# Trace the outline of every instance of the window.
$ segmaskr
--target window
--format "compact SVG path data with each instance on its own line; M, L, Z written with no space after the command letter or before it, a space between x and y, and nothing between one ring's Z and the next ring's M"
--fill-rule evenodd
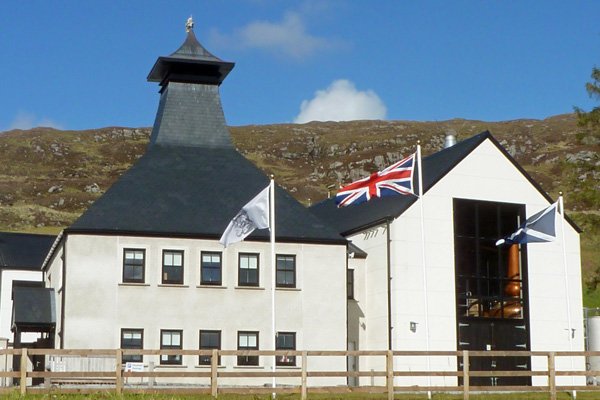
M222 280L221 273L222 269L221 252L202 252L201 257L201 285L222 285Z
M183 284L183 251L167 250L163 250L163 259L162 282L164 284Z
M254 253L239 253L239 273L238 282L239 286L259 286L259 255Z
M221 345L221 331L211 330L201 330L199 337L199 350L216 349L220 349ZM200 355L199 358L199 365L211 365L211 360L212 356ZM221 362L220 357L218 358L218 365Z
M523 319L526 303L523 297L526 280L524 280L526 264L525 259L520 256L518 246L496 246L495 242L515 231L524 219L524 205L460 199L454 199L454 225L457 311L459 318ZM511 250L516 257L508 257Z
M350 299L354 299L354 270L352 269L347 269L347 298Z
M276 286L281 287L296 288L296 259L294 255L276 255Z
M123 282L132 283L144 283L145 275L145 249L124 249L123 254Z
M257 332L240 331L238 334L238 350L258 350L258 337L259 333ZM258 365L258 356L238 356L238 365Z
M278 332L276 336L276 350L289 350L291 351L296 350L296 334L291 332ZM279 356L279 354L276 358L276 366L296 366L296 356Z
M121 349L143 349L143 329L121 329ZM123 363L130 362L143 362L143 355L134 355L126 354L128 355L123 355L122 359Z
M160 348L165 350L178 349L182 349L182 330L161 330L161 339ZM181 354L171 355L161 354L160 359L160 364L181 365L182 363L182 358Z

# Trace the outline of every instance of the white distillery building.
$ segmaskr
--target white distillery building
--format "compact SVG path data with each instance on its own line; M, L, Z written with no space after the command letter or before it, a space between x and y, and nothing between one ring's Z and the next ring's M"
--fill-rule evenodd
M269 179L235 150L226 126L219 95L219 87L234 64L222 61L203 48L190 28L184 44L171 55L158 58L147 79L159 83L161 96L149 146L145 155L58 238L43 268L46 286L55 290L57 315L55 345L59 348L104 348L270 350L274 347L283 350L346 350L346 240L280 188L276 187L276 272L271 271L269 232L257 230L244 241L225 248L217 242L229 222L247 202L268 185ZM158 370L210 368L210 357L164 355L160 356L128 356L124 361L153 362ZM262 370L272 368L273 357L223 357L218 361L225 370ZM334 360L314 359L310 368L346 370L345 358ZM281 357L277 359L277 369L299 368L300 359ZM272 273L276 273L275 304L275 336L271 324ZM309 384L345 384L344 378L326 378ZM270 383L270 377L252 381L261 385ZM248 383L239 379L231 382Z
M366 203L337 209L332 198L311 207L316 215L336 227L352 244L349 261L348 339L350 348L362 350L429 350L433 351L482 350L584 351L579 228L569 220L564 224L564 235L557 217L557 240L553 242L497 247L494 242L516 231L523 221L554 202L489 133L484 132L422 159L424 196L420 200L415 196L395 196L373 199ZM546 357L485 358L471 358L470 370L547 370ZM462 369L461 360L454 357L404 357L395 359L395 369L406 371L446 370L453 371ZM471 378L471 385L547 385L545 377L514 377ZM435 378L396 378L396 385L456 385L457 377ZM557 370L571 368L585 370L584 358L558 357ZM365 358L358 361L361 370L382 369L381 364ZM558 377L557 384L585 384L585 377Z

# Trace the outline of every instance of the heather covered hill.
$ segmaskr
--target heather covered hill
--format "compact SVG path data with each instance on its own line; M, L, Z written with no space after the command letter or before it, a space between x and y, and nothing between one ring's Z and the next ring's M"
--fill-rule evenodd
M316 122L305 124L289 124L234 127L230 128L237 149L265 172L274 174L278 182L300 201L307 204L321 200L339 185L364 176L414 151L417 140L421 140L424 156L442 148L445 133L453 133L461 140L488 129L534 179L554 198L563 190L567 210L585 231L582 236L582 251L584 274L587 286L592 290L600 280L600 135L578 128L573 113L540 120L524 120L489 122L458 119L435 122L391 121ZM47 128L38 128L26 131L14 130L0 134L0 230L55 233L72 222L126 170L144 153L151 128L121 128L111 127L84 131L59 131ZM587 300L600 305L600 298Z

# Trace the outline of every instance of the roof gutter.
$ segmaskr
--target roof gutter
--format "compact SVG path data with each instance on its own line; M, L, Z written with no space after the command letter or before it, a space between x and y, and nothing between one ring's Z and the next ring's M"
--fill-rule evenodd
M57 248L61 242L63 238L65 230L62 230L56 238L50 249L50 250L43 263L40 270L44 271L52 258Z

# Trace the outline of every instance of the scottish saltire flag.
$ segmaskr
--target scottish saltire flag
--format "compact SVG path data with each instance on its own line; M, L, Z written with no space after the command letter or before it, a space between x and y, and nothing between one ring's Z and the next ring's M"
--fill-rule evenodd
M353 204L358 204L369 201L373 197L381 197L393 195L403 195L414 194L413 181L413 174L416 155L413 154L395 163L381 171L372 174L368 177L354 182L340 189L336 196L336 203L338 207L347 206Z
M503 244L512 244L516 243L521 244L539 242L549 242L556 239L555 226L555 222L558 211L558 202L555 202L547 208L535 214L525 221L518 230L509 236L496 242L496 246Z
M262 229L269 228L269 197L271 185L269 185L245 205L242 208L230 222L220 239L220 243L225 247L233 243L241 241L256 229Z

